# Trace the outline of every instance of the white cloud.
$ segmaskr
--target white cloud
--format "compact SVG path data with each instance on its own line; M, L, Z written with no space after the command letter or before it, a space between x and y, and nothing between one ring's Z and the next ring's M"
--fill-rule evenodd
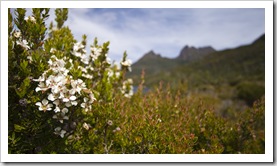
M69 16L68 20L65 24L69 26L77 40L81 41L83 33L88 36L88 45L92 44L95 37L99 38L99 44L110 40L110 56L112 60L120 61L125 50L127 51L129 58L133 61L137 60L148 51L153 50L163 56L172 57L176 57L184 46L187 45L198 47L211 46L218 50L236 47L241 45L250 43L264 32L264 9L204 9L156 9L89 9L80 8L76 9L69 9ZM51 9L48 24L55 18L54 9Z
M125 49L129 54L131 59L134 61L138 60L143 54L150 50L160 53L164 56L172 57L176 57L179 53L183 46L188 45L199 47L210 45L219 50L232 47L236 47L242 44L247 44L251 42L264 32L264 13L263 9L98 9L94 9L77 18L73 11L72 16L76 22L70 24L76 26L72 29L78 31L85 29L81 31L91 36L97 36L102 42L106 40L111 41L110 51L113 59L119 60Z

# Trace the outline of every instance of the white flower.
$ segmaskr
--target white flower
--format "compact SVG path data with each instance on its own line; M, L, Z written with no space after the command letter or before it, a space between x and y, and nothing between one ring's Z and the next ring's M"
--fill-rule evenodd
M92 108L91 103L92 105L92 101L91 101L87 98L85 96L83 100L85 101L81 104L81 107L85 109L86 112L90 111Z
M35 91L38 92L39 91L43 91L43 92L49 89L43 82L40 82L38 86L39 87L36 87Z
M21 37L21 33L18 29L15 33L14 31L14 37L16 38L20 38Z
M90 93L89 98L90 96L90 101L91 103L95 101L97 99L95 98L93 93Z
M28 46L28 42L26 40L18 41L17 39L16 44L21 46L22 47L27 50L31 48Z
M120 127L118 127L112 131L114 132L114 133L121 130Z
M27 58L31 64L32 60L33 62L32 56L27 56Z
M121 62L122 67L123 66L130 67L132 63L133 62L129 59L127 60L126 60L123 62Z
M110 126L114 125L112 124L114 123L110 120L108 120L107 124Z
M62 136L60 137L63 138L65 133L67 132L65 130L61 130L61 127L57 127L56 129L55 127L55 131L54 134Z
M88 70L94 71L94 68L91 66L86 66L85 69Z
M45 81L45 74L44 74L37 79L33 79L33 81L40 82Z
M60 99L61 97L63 102L67 102L76 100L76 96L74 96L73 90L69 90L71 91L61 92L60 95Z
M72 106L71 102L66 102L65 105L67 107L71 107Z
M116 72L115 74L116 78L119 78L120 76L120 72Z
M24 20L26 21L30 21L34 23L36 23L36 19L32 16L27 16L29 17L25 17Z
M109 70L108 73L108 77L112 77L114 74L115 73L111 70Z
M60 109L57 105L56 108L54 110L55 113L60 112Z
M75 43L73 47L74 52L75 51L80 51L78 50L83 49L86 47L80 42L76 43Z
M39 110L41 111L45 111L44 112L52 110L53 105L52 104L48 104L48 100L44 99L43 100L42 102L37 102L36 105L39 106Z
M84 80L79 79L77 80L73 80L71 81L71 85L73 89L71 90L75 91L72 93L78 92L80 95L81 90L85 88L86 88L86 84L82 81Z
M65 87L66 81L66 77L62 76L60 77L56 76L53 80L51 88L52 88L51 91L53 94L58 94L62 91L65 91L66 89L66 85ZM50 82L52 81L50 80L49 80ZM59 80L60 79L62 80Z
M81 107L85 109L86 112L90 111L92 108L92 104L96 99L93 94L94 93L90 93L89 98L85 97L83 99L84 101L81 105Z
M129 78L128 80L127 78L127 83L132 84L133 84L133 80Z
M57 50L55 48L51 48L50 51L50 53L55 53Z
M111 63L112 60L108 57L107 56L106 61L108 64L112 64Z
M87 73L87 69L81 66L78 66L78 69L82 69L80 70L84 73Z
M56 114L51 118L56 119L60 121L60 123L63 123L63 120L68 120L69 118L70 117L66 116L66 114L68 111L68 109L67 108L63 108L61 112Z
M83 123L83 128L86 128L84 129L89 130L91 127L91 125L86 123L87 122Z
M53 85L55 85L54 77L55 78L53 75L50 75L46 80L45 82L47 87L52 88Z
M102 48L91 47L91 55L90 55L94 61L95 60L99 58L98 57L101 55L102 49Z
M88 79L92 79L94 77L92 75L88 74L82 74L83 77Z
M75 43L73 47L73 51L72 54L76 56L77 57L83 58L81 59L81 61L86 54L85 46L80 42L77 43Z
M66 69L64 68L66 63L65 62L63 59L57 59L55 55L54 55L50 57L52 58L50 59L49 59L48 63L50 67L51 68L56 72L62 72Z
M132 83L133 85L133 80L131 79L127 79L127 80L123 82L123 87L121 89L122 94L123 93L125 97L130 98L132 95L133 97L133 88Z
M89 58L83 56L81 60L84 64L88 65L89 63Z
M60 101L58 100L56 100L53 102L56 106L55 110L54 108L55 113L60 112L60 108L59 107Z
M82 57L83 54L79 52L74 52L74 55L77 57Z
M53 101L55 101L59 96L58 95L60 94L54 94L50 93L48 96L48 100Z

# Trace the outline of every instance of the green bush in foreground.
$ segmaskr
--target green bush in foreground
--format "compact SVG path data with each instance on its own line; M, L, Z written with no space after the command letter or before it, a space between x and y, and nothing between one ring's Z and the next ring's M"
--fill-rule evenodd
M215 114L214 108L212 103L197 96L187 96L185 87L181 86L177 90L161 85L146 93L143 92L144 78L142 73L141 82L137 92L133 94L132 80L124 76L131 68L131 61L127 59L127 55L125 52L119 67L108 59L109 42L99 45L96 38L91 48L91 53L86 55L86 35L80 43L76 41L69 28L62 25L67 19L68 9L56 9L56 26L53 22L48 29L45 25L45 21L49 16L49 9L33 9L33 15L25 17L26 9L16 9L14 19L9 10L9 101L8 106L9 110L9 153L64 153L69 154L74 153L79 154L88 153L92 154L115 153L123 154L134 153L174 154L183 153L264 153L264 99L255 102L254 107L241 113L236 122L225 119Z

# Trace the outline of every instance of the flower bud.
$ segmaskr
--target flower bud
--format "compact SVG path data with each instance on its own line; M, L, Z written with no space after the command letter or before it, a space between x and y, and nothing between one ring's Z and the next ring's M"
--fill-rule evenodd
M110 126L114 125L112 124L114 123L110 120L108 120L107 124Z

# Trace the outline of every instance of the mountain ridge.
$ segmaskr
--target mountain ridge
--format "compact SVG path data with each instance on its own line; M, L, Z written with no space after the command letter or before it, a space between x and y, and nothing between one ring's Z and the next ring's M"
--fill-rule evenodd
M264 63L264 45L265 35L263 34L255 40L249 44L243 45L232 49L228 49L219 51L214 50L212 47L200 47L203 48L208 48L212 52L199 56L198 58L191 60L185 60L180 58L180 55L175 58L165 58L151 50L147 53L132 66L133 70L128 76L134 78L135 84L139 82L141 71L144 70L145 72L146 82L149 84L154 84L159 79L165 80L163 79L167 76L167 80L172 80L175 75L181 75L181 77L185 77L185 75L192 75L189 73L197 71L202 70L208 73L219 75L218 73L221 73L221 75L231 75L235 77L237 75L245 75L246 77L247 71L251 69L260 73L263 69ZM181 50L186 49L191 49L192 47L186 46ZM193 48L198 50L201 48ZM232 72L233 69L236 72Z
M191 61L197 60L211 53L216 52L216 51L213 47L209 46L196 48L197 47L191 46L191 47L187 45L180 51L179 57L178 55L177 59L180 59L188 62Z

